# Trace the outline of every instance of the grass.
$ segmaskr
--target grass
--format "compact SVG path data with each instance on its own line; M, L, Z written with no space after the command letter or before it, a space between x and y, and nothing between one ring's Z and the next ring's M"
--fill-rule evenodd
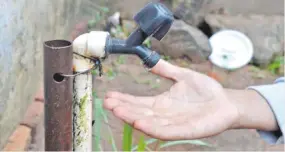
M148 38L143 42L143 46L144 45L149 48L151 48L151 42L149 38Z
M117 63L119 64L123 64L126 63L126 56L122 55L120 55L117 59Z
M171 57L166 55L163 55L161 56L163 60L168 61L172 60L171 59Z
M95 138L91 141L93 141L93 148L95 151L99 151L103 150L101 148L101 132L102 122L102 118L101 109L103 109L102 106L102 100L98 98L97 97L96 93L95 92L93 93L95 109L94 108L93 113L95 120L94 118L95 122L93 128L94 135L95 135L97 136L92 136Z
M139 139L139 141L137 151L145 151L146 147L146 143L144 137L144 135L141 135Z
M281 68L283 68L282 65L284 65L284 56L278 56L273 60L274 61L270 63L267 68L272 74L278 74L278 70Z
M123 139L123 151L131 151L132 145L133 129L129 124L124 124Z
M111 68L109 68L106 73L107 76L109 80L113 80L117 75L117 73Z

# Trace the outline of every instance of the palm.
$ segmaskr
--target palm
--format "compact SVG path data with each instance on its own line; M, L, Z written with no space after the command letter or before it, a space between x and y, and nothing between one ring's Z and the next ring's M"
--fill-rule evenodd
M170 90L154 97L137 97L116 92L110 93L108 94L104 104L106 108L112 110L115 115L128 123L133 125L136 129L140 130L153 137L166 140L192 139L205 137L217 134L229 128L232 124L234 119L229 117L235 117L235 108L228 101L223 91L224 91L220 84L206 76L192 71L183 69L180 76L173 78L176 82L170 89ZM216 118L221 119L219 120L212 121Z

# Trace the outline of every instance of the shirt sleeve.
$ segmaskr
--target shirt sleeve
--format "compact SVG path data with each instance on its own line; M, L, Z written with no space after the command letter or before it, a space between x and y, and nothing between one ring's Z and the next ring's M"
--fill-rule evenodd
M262 138L266 141L271 144L284 144L285 121L285 77L280 77L282 78L277 79L273 84L257 86L252 86L247 89L252 89L256 91L265 98L268 103L270 106L274 114L278 124L279 128L279 130L274 132L258 130L257 131Z

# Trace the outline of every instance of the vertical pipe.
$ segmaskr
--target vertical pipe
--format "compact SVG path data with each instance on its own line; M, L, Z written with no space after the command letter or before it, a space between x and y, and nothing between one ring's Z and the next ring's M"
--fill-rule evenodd
M92 150L92 76L91 72L87 72L89 73L85 73L75 76L73 84L74 89L73 90L73 141L74 145L73 150L76 151L87 151L91 152ZM74 71L77 72L83 72L93 67L92 63L88 60L81 58L76 58L76 56L74 56L73 61L74 67Z
M73 79L61 76L60 73L68 74L72 74L72 57L73 55L71 42L63 40L54 40L50 41L46 41L44 44L44 86L45 108L45 151L68 151L72 150L72 80Z

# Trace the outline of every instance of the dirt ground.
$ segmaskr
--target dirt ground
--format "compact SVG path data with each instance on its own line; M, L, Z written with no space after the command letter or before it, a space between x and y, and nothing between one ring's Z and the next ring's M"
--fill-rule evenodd
M154 95L162 92L166 90L171 86L172 82L159 77L148 72L141 64L140 60L134 56L124 56L111 56L105 60L103 64L104 72L104 76L100 78L98 77L94 83L97 94L100 98L104 98L106 91L114 90L137 95ZM182 145L160 150L165 150L169 151L173 150L178 151L198 151L209 150L214 151L237 150L242 151L249 150L253 151L258 150L258 151L269 150L270 145L266 144L258 135L255 130L231 130L214 137L204 139L200 139L211 144L215 147L207 147L191 145ZM207 73L214 70L218 75L218 80L222 83L224 87L230 88L243 89L250 85L271 83L279 76L275 76L266 71L262 71L251 66L247 66L238 70L230 72L222 70L212 66L209 62L207 62L200 64L192 64L183 59L179 59L175 60L170 60L171 63L198 71L203 73ZM115 142L119 149L121 148L123 123L112 115L111 113L108 113L109 121L109 126L111 126L113 134L115 135ZM33 131L34 135L32 143L29 149L32 150L43 150L43 125L42 123ZM107 141L107 131L106 127L103 127L102 133L103 133L102 140L104 151L112 150L111 146ZM137 138L140 133L135 132L134 143L137 143L138 138ZM275 150L284 150L284 146L281 146ZM153 144L149 147L152 147L156 144Z

